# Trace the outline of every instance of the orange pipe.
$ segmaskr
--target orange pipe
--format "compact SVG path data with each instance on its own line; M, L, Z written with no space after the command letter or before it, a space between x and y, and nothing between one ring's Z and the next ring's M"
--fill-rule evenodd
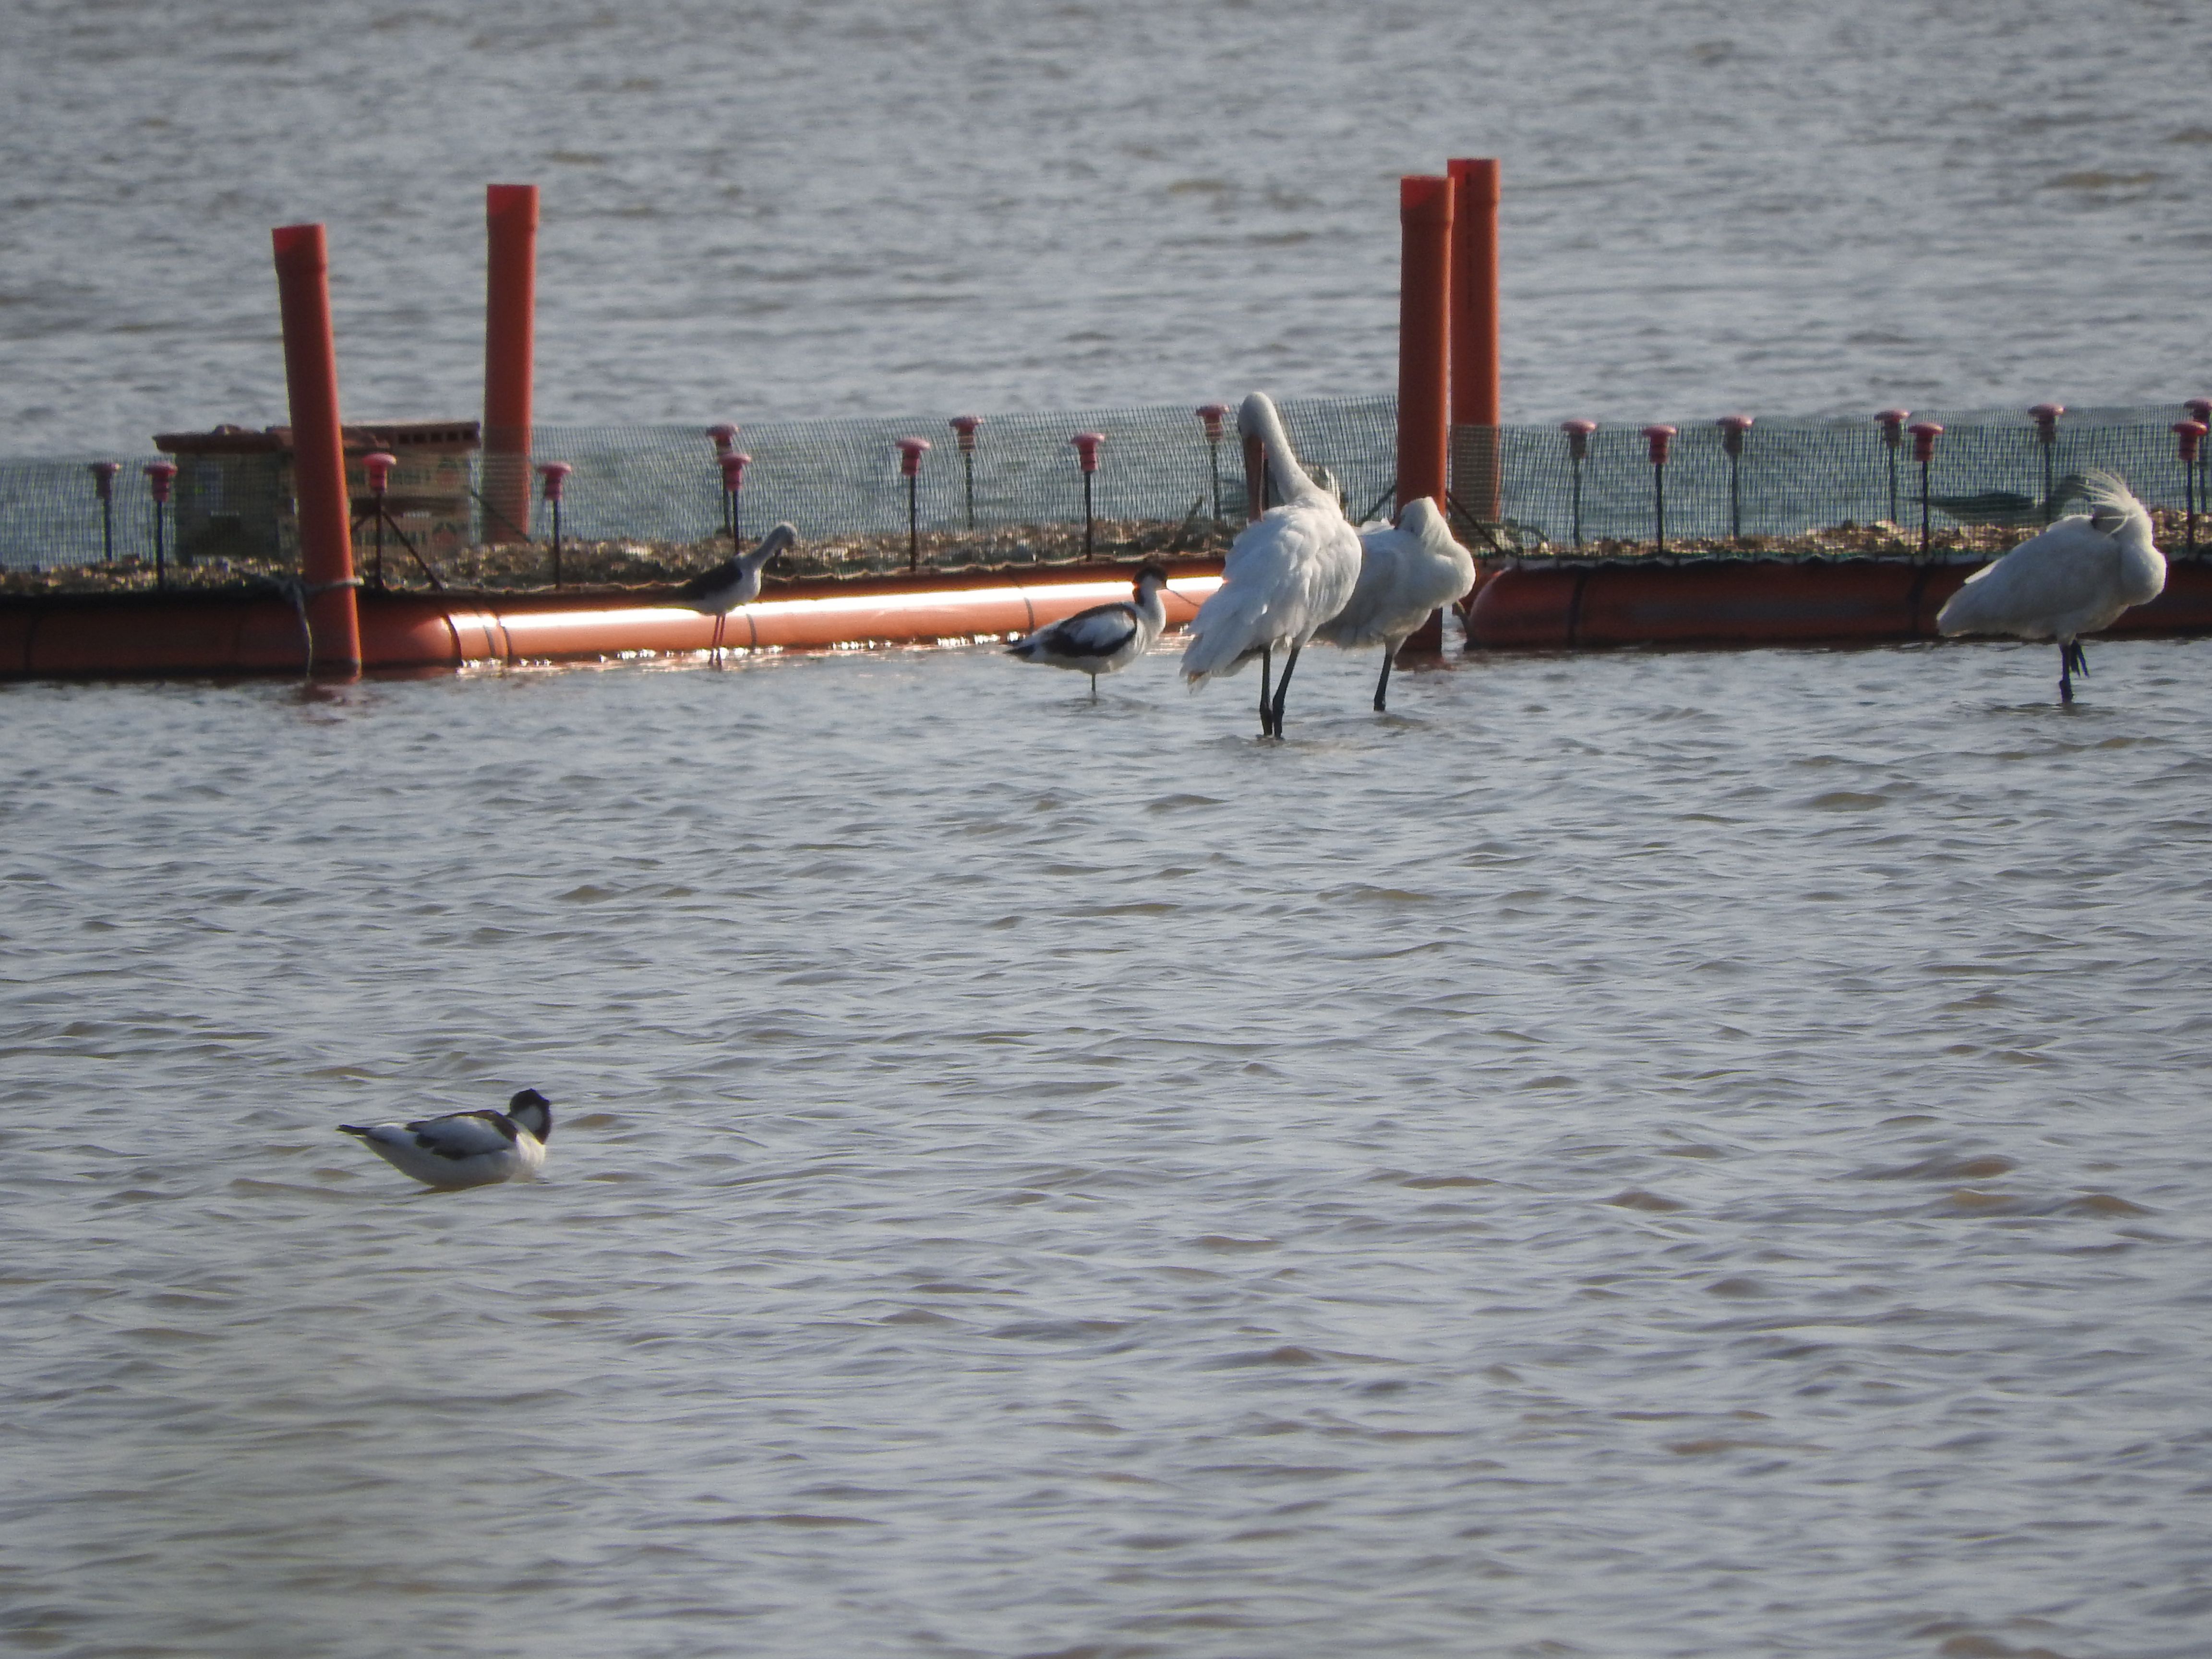
M1449 294L1453 200L1451 179L1443 176L1407 176L1401 179L1401 275L1396 492L1400 507L1423 495L1444 506L1447 483Z
M1501 165L1498 160L1461 158L1449 161L1447 170L1455 185L1449 333L1451 422L1464 429L1455 460L1454 493L1470 515L1487 524L1498 520L1502 489L1496 432L1502 422L1498 272L1498 214L1501 194Z
M493 185L487 187L488 240L483 456L484 541L527 541L531 516L530 463L534 353L535 246L538 220L538 187L533 185Z
M316 223L278 228L272 232L292 430L297 517L307 617L312 630L313 671L348 674L358 672L362 660L335 350L329 300L325 228Z
M1933 636L1935 615L1972 568L1869 560L1826 563L1719 560L1702 563L1528 566L1498 571L1477 589L1468 623L1471 644L1487 648L1586 648L1654 643L1708 647L1876 643ZM0 597L0 679L301 673L306 650L296 611L279 595L172 589L169 592ZM636 653L705 653L713 642L713 621L650 591L449 594L370 592L360 595L360 623L366 666L385 672L438 672L482 662L597 660ZM1054 574L992 574L980 586L949 587L944 576L773 583L763 601L730 614L724 642L756 648L801 649L871 643L931 642L1026 631L1129 591L1127 569L1099 567ZM2212 562L2175 561L2160 598L2124 614L2112 634L2212 635ZM1186 624L1220 579L1210 564L1178 564L1166 599L1170 625Z

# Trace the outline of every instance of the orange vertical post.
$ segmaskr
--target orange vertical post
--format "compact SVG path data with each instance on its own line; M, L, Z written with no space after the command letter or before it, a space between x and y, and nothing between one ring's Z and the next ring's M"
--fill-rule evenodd
M531 517L530 453L534 352L535 247L538 220L538 187L533 185L491 185L487 189L488 245L483 455L484 540L490 542L527 539Z
M1451 276L1451 422L1455 428L1454 495L1467 512L1480 522L1494 522L1499 515L1501 482L1497 430L1502 422L1498 226L1502 172L1498 159L1451 159L1447 169L1455 185Z
M358 672L362 657L336 360L328 287L326 237L322 223L276 228L272 234L293 441L295 487L313 671L343 674Z
M1447 480L1449 294L1453 186L1448 176L1407 176L1401 179L1401 276L1398 417L1397 499L1401 507L1418 496L1427 495L1443 506Z
M1446 507L1449 454L1449 406L1454 183L1449 176L1414 176L1401 179L1401 273L1396 495L1400 508L1419 496L1429 496L1441 507ZM1425 623L1407 642L1416 651L1441 648L1441 613Z

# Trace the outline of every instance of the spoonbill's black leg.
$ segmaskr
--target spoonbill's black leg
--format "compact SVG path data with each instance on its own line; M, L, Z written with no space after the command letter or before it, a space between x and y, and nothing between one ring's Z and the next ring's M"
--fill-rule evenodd
M2089 678L2086 659L2078 641L2066 642L2062 647L2062 665L2061 693L2063 704L2069 704L2075 700L2071 679L2072 674L2077 668L2084 678Z
M1284 708L1287 691L1302 646L1294 643L1290 649L1284 672L1277 686L1273 706L1273 735L1279 738L1284 735Z
M1262 665L1260 698L1260 710L1263 736L1275 735L1273 710L1270 699L1271 651L1267 647L1262 647L1260 653Z
M1386 696L1395 648L1395 645L1387 643L1380 677L1377 683L1373 702L1374 712L1386 713Z

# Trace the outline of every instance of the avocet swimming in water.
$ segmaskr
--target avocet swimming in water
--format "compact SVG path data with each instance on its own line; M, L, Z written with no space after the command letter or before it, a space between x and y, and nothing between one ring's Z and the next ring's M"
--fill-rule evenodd
M406 1123L386 1123L369 1127L340 1124L339 1132L356 1137L401 1172L436 1188L463 1188L534 1176L544 1162L552 1120L551 1103L533 1088L514 1093L505 1112L490 1109L457 1113Z
M2090 514L2063 518L1971 576L1940 611L1936 624L1942 635L2002 634L2029 640L2055 640L2062 648L2061 702L2074 701L2072 677L2076 669L2087 678L2088 667L2077 636L2106 629L2126 610L2156 598L2164 589L2166 561L2153 542L2153 526L2146 511L2122 479L2108 472L2093 471L2083 477L2083 492L2093 507Z
M1165 626L1165 608L1162 592L1169 575L1160 566L1147 562L1135 574L1132 599L1096 605L1047 626L1008 647L1008 653L1025 661L1089 673L1092 700L1097 700L1097 676L1116 672L1147 652Z

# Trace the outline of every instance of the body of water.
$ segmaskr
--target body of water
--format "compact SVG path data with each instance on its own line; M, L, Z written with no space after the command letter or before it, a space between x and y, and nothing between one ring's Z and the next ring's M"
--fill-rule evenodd
M1367 714L1370 659L1310 653L1280 746L1253 740L1249 677L1188 697L1158 656L1083 701L1084 684L974 650L756 660L731 672L549 671L356 686L8 688L3 951L0 1643L53 1656L1446 1655L2183 1657L2212 1618L2202 1045L2212 1018L2205 642L2096 644L2090 696L2060 711L2048 647L1511 658L1399 677L1389 718ZM497 1103L529 1084L558 1103L544 1181L448 1196L420 1191L331 1127Z
M1361 395L1395 389L1399 178L1466 154L1502 158L1506 418L1707 419L1741 406L1764 416L2020 404L2164 403L2204 392L2200 325L2212 185L2212 10L2182 0L1620 5L1600 0L1066 3L479 3L466 0L21 0L0 11L0 156L9 184L0 247L0 454L139 453L154 431L286 418L269 228L309 219L330 224L344 407L355 417L465 417L481 410L483 185L506 179L542 185L538 418L585 423L1121 407L1237 398Z

